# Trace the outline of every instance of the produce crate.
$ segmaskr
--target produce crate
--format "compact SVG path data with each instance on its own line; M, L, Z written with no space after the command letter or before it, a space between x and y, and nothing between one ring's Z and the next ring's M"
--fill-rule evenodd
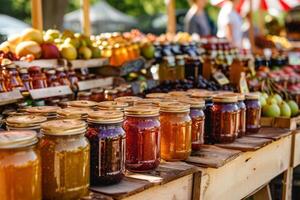
M300 123L300 116L296 116L296 117L289 118L285 117L274 117L276 118L268 117L261 117L261 121L260 122L261 126L269 127L282 128L286 128L291 130L295 130Z

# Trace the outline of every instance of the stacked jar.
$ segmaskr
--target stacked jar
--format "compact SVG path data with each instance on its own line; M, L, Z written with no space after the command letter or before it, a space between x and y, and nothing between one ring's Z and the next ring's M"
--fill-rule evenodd
M114 101L102 101L104 102L100 102L97 106L97 109L102 110L113 110L124 111L125 108L129 106L127 103Z
M57 111L60 110L60 107L56 106L38 106L34 107L29 107L24 109L24 111L30 114L38 115L47 117L48 120L55 119L57 116Z
M125 109L126 118L123 125L126 133L126 169L136 172L141 172L154 170L159 165L160 161L160 145L161 137L160 132L159 111L159 107L141 106L133 106Z
M90 165L91 177L91 185L108 185L117 183L121 181L124 175L125 171L125 133L122 127L123 120L123 113L119 111L95 111L88 114L88 131L86 136L90 142L91 148L91 161Z
M87 119L88 113L93 111L92 109L88 108L73 107L70 107L62 109L57 112L59 120L60 119L75 119L82 120L86 121Z
M68 102L68 106L72 107L87 108L91 108L91 109L96 107L97 105L97 103L93 101L85 100L78 100L76 101L72 101Z
M129 106L133 106L136 101L141 100L141 99L140 97L132 96L122 96L124 97L119 97L114 100L117 102L127 103Z
M260 127L261 107L259 100L259 95L254 93L248 93L250 94L246 94L245 98L246 110L246 130L247 134L251 134L256 133L260 130Z

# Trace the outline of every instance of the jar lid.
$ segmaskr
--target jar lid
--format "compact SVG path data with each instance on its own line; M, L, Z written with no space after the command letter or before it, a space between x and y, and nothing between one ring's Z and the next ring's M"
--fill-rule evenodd
M76 95L79 96L90 96L91 94L91 92L80 92Z
M18 71L22 74L27 74L28 72L27 68L22 68Z
M104 91L104 89L102 88L98 88L96 89L92 89L91 92L93 94L103 93Z
M121 92L126 92L127 91L127 87L123 86L119 86L121 87L117 87L116 89Z
M257 93L247 93L249 94L245 94L245 99L248 100L258 100L259 98L259 94Z
M193 98L203 98L205 100L210 100L217 94L215 94L212 92L194 92L196 93L192 93L191 96Z
M203 99L199 98L179 98L178 100L179 102L189 104L191 108L204 108L205 106L205 101Z
M47 114L51 113L56 114L56 112L61 108L57 106L37 106L35 107L31 107L25 108L25 111L31 113L36 113Z
M159 107L159 105L161 101L161 99L156 98L153 98L149 99L141 99L137 101L134 102L134 106L139 105L150 106Z
M143 117L147 117L158 116L159 114L159 107L145 106L141 105L139 106L133 106L125 108L125 115L128 116Z
M177 102L161 102L160 104L160 108L161 110L159 111L166 112L172 112L176 113L187 112L190 110L190 105L185 103Z
M106 110L102 110L98 111L90 112L88 115L88 121L94 123L100 123L105 124L118 123L123 121L124 117L123 112L115 110L110 110L104 111Z
M71 135L75 135L82 134L86 132L86 124L84 121L72 119L65 119L61 120L54 120L42 123L41 126L41 132L45 135L64 136Z
M181 96L179 97L185 96L186 97L190 95L188 92L184 91L171 91L173 92L169 92L168 95L173 96Z
M65 108L58 111L57 114L64 118L71 119L86 119L89 112L92 112L93 110L89 108L72 107L67 107L69 108Z
M34 131L21 130L19 131L4 131L0 132L0 149L9 149L25 147L30 146L37 143L38 141L36 132Z
M217 95L213 97L213 102L228 103L234 103L238 101L238 100L237 96L233 94L228 95L224 95L225 94L221 95Z
M83 100L78 100L74 101L70 101L68 104L69 106L74 107L93 107L97 105L97 103L93 101Z
M135 102L139 100L141 100L141 98L136 96L122 96L124 97L119 97L114 100L114 101L128 103L129 105L133 105L134 103Z
M6 123L8 126L15 127L30 127L37 126L46 121L47 121L47 118L43 116L33 115L22 115L20 116L11 116L6 119Z
M202 89L190 89L186 91L188 92L187 93L191 94L195 93L199 93L197 92L201 93L210 92L208 90Z
M104 101L97 104L99 105L97 107L101 110L119 110L123 111L124 109L125 108L129 106L128 103L123 102L111 101Z
M114 89L107 89L109 90L105 90L105 94L117 94L118 92L118 90Z
M238 101L244 101L245 99L245 95L241 93L234 93L237 95Z
M57 74L56 73L56 71L54 70L49 70L45 72L48 74L53 75Z
M167 95L167 93L149 93L151 94L147 94L146 97L147 98L157 98L161 99L166 97Z

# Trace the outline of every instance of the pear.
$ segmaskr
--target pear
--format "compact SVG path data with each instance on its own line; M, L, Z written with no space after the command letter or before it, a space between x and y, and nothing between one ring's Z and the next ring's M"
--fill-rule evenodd
M291 113L291 109L287 102L283 101L279 104L281 115L281 116L286 117L291 117L292 111Z
M263 108L263 116L270 117L279 117L281 113L280 108L276 103L267 103Z
M295 101L292 100L288 101L288 104L291 110L291 114L292 116L296 116L298 114L299 110L299 109L298 105Z
M86 59L90 59L92 56L92 52L90 48L89 50L89 48L85 46L81 46L78 51L79 57L80 58Z
M77 58L77 53L76 48L71 44L65 43L61 45L60 46L60 52L63 58L70 60L73 60Z

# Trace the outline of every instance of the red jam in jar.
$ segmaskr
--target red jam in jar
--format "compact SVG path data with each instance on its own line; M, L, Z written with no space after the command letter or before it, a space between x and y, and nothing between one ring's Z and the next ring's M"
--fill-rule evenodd
M86 136L90 142L91 148L90 156L91 158L90 168L91 178L91 185L108 185L117 183L121 181L124 176L125 170L125 141L126 143L125 133L122 127L123 119L123 113L119 111L95 111L88 114L88 130Z
M97 102L105 101L104 100L104 89L98 88L100 89L94 89L91 91L92 93L90 97L91 100Z
M91 97L91 92L78 92L77 96L77 100L88 100L86 101L92 100Z
M245 98L245 95L243 94L239 94L237 95L238 99L238 103L237 104L239 109L238 118L239 123L238 124L238 137L240 137L245 136L246 132L246 106L244 102Z
M226 95L218 95L214 97L213 98L213 105L212 110L211 123L212 139L214 143L229 143L234 142L238 134L237 123L238 111L237 100L237 96L235 95L230 95L232 96Z
M246 106L246 130L247 134L256 133L259 131L260 127L261 107L259 100L259 95L258 95L254 93L250 93L252 94L248 94L244 97L246 98L245 102Z
M126 133L126 169L130 171L139 172L150 171L155 169L159 165L160 161L160 132L159 111L159 107L139 106L133 106L125 109L126 118L123 125Z

